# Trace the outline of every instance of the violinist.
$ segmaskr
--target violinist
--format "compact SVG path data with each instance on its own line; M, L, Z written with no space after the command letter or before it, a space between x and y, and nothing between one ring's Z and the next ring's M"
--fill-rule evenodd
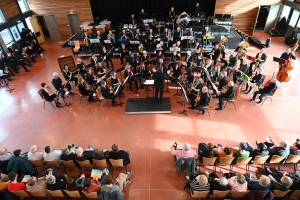
M139 64L139 60L135 54L133 53L131 53L129 58L128 61L129 65L131 65L132 66L134 70L134 74L137 73L137 67Z
M100 77L101 77L106 74L106 69L103 67L102 62L98 62L96 65L94 70L96 74Z
M87 96L89 97L88 100L89 102L96 101L93 98L93 92L94 91L90 90L89 86L86 85L84 79L82 78L79 79L78 89L83 96Z
M118 92L119 97L121 98L122 92L124 88L124 87L121 82L117 76L117 73L114 71L113 71L109 74L111 75L110 79L111 77L112 90L115 91L117 90L115 89L117 89L119 85L121 85Z
M70 79L71 76L72 76L72 72L68 70L70 69L68 67L65 63L63 70L64 76L66 80L74 81L75 82L75 86L77 86L78 82L78 78L74 76L72 78Z
M191 109L194 109L195 103L196 98L198 93L200 93L201 90L204 85L203 80L200 78L195 78L195 80L193 84L192 82L190 89L188 89L188 96L191 100L190 104L191 106L187 108ZM193 92L197 92L196 94Z
M200 95L197 96L195 101L196 101L197 106L196 104L195 109L198 110L202 110L202 116L205 112L205 108L204 110L203 107L208 106L210 98L209 91L208 93L208 88L205 86L204 86L201 91Z
M125 79L128 77L129 77L128 80L129 85L130 87L130 91L132 91L132 82L135 82L135 84L138 91L138 85L136 77L132 77L133 75L133 71L132 73L131 67L128 63L125 67L125 73L124 71Z
M262 68L258 68L257 72L250 82L254 85L258 87L262 84L263 74L263 70ZM248 81L245 89L245 90L242 91L246 93L244 94L249 94L251 91L253 87L254 86L249 85ZM249 87L249 91L248 89Z
M148 46L151 51L152 48L153 43L154 45L154 38L153 31L154 30L150 29L148 34L147 39Z
M174 33L173 41L180 41L181 39L181 31L180 27L177 27L176 31Z
M115 107L118 105L116 101L115 103L115 96L113 92L113 90L109 89L109 87L107 85L106 81L102 80L101 83L101 87L100 87L102 95L105 99L111 99L112 101L112 106Z
M127 24L131 24L133 26L137 24L137 22L135 18L134 14L132 14L129 20L129 23Z
M268 96L269 95L277 88L276 79L277 78L273 77L263 86L265 87L263 87L257 91L254 92L253 97L248 101L255 101L256 98L258 94L260 94L259 99L260 100L256 103L258 104L262 103L264 97Z
M256 58L256 62L251 62L250 65L250 71L249 75L252 76L252 73L253 75L256 71L257 70L253 68L254 65L258 63L257 68L263 67L264 64L267 58L267 54L266 56L265 51L267 49L263 48L262 47L261 52L257 53Z
M140 80L142 90L144 87L143 83L142 85L142 80L146 78L146 74L147 75L149 71L147 69L147 67L146 67L144 62L141 62L141 65L139 67L138 72L140 75Z
M93 86L96 82L97 79L96 78L93 74L92 68L89 68L87 73L86 76L86 80L89 85Z
M234 97L235 90L234 83L235 82L231 81L227 83L227 87L226 87L225 91L221 91L219 97L219 104L218 102L219 108L215 109L218 110L222 110L223 108L224 100L228 101L233 99Z
M105 47L104 45L102 48L102 50L101 57L103 58L103 62L107 63L106 64L106 68L107 68L111 67L109 66L109 62L110 62L112 70L113 68L114 70L114 66L111 58L111 52L108 52Z
M127 64L127 59L129 55L129 51L126 47L125 43L123 43L121 44L120 53L120 59L122 67L124 64L124 58L127 58L125 60Z
M78 71L79 68L79 73L83 78L85 73L86 73L86 69L84 64L80 58L78 58L77 61L77 66L76 66Z

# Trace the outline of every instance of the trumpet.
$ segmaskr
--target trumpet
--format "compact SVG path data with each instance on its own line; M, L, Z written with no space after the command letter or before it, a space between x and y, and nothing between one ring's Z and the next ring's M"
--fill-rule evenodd
M142 53L144 48L142 43L141 43L138 48L138 50L141 54Z

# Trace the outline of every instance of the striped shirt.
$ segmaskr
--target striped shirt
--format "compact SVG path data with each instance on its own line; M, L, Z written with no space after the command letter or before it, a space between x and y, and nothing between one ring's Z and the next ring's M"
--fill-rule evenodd
M210 188L210 184L208 183L207 185L203 186L199 184L199 183L195 178L190 184L192 190L195 191L208 191Z

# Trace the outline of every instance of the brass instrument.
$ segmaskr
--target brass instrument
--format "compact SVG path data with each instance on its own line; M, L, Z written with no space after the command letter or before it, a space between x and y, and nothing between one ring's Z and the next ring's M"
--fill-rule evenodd
M115 35L113 34L110 35L109 33L107 36L108 40L113 40L111 41L115 42ZM126 35L125 34L125 36L126 36Z
M141 43L138 48L138 50L141 54L143 52L144 48L142 43Z
M227 41L228 43L228 38L224 36L221 36L221 41L220 39L219 47L220 51L224 51L225 49L225 45L224 45Z
M239 51L238 49L236 56L239 58L237 59L240 59L246 55L246 51L244 49L248 48L249 47L249 43L245 41L242 41L240 45Z

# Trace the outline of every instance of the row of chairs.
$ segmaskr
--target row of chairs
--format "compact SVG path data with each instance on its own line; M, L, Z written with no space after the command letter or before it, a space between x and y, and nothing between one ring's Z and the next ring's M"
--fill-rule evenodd
M234 165L233 163L234 157L230 158L222 157L219 160L219 162L217 162L217 157L209 158L203 157L203 159L201 163L199 160L199 166L212 166L214 167L214 171L216 171L216 167L221 166L230 166L230 170L233 170L233 166L245 165L246 167L246 172L249 172L250 163L252 165L262 165L263 167L262 166L263 170L266 163L270 156L255 156L255 157L253 161L251 163L252 157L247 158L243 158L239 157ZM280 170L280 166L282 161L286 160L285 163L288 164L293 164L294 166L294 173L296 173L297 169L297 165L300 159L300 155L289 155L288 157L284 156L273 155L270 161L266 164L276 164L278 165L278 169Z
M236 200L237 199L241 199L246 197L246 196L250 191L251 190L245 191L231 191L231 193L230 194L230 190L223 191L213 190L213 194L209 194L210 191L196 191L190 192L190 199L202 199L219 198L226 199L226 197L232 198ZM296 197L300 197L300 190L295 190L292 194L288 195L287 194L292 190L283 191L277 190L272 191L274 198L282 198L286 196L288 196L291 198Z
M81 166L80 173L82 172L82 168L95 168L97 169L110 168L110 170L113 176L113 172L114 168L125 168L127 173L127 166L123 166L123 159L116 159L118 160L113 159L109 159L109 163L106 162L106 159L100 160L93 159L93 163L91 164L89 160L81 161L75 161ZM37 171L37 167L44 167L59 168L63 167L65 171L66 174L69 168L77 168L77 166L75 165L73 160L66 161L62 160L61 159L61 164L58 163L58 161L51 161L33 160L29 160L35 168L36 172Z
M42 198L46 198L51 197L51 199L56 198L54 197L64 198L68 197L73 198L81 198L83 197L87 199L97 199L99 198L97 192L94 192L88 193L84 191L81 191L81 193L85 196L82 196L78 190L74 191L72 191L64 190L64 191L67 195L67 196L60 190L47 190L46 188L46 190L49 194L50 195L46 195L42 190L37 190L33 191L29 190L26 191L22 190L16 192L14 191L8 191L10 192L16 196L22 198L29 198L33 197Z

